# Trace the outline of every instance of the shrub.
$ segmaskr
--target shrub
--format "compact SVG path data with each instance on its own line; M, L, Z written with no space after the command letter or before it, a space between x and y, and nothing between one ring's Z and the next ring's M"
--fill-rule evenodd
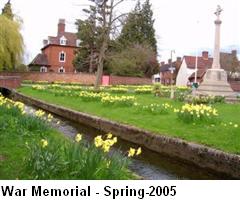
M154 83L153 90L153 94L156 96L162 96L162 90L161 92L162 88L161 90L162 85L157 83L155 85Z
M187 101L185 102L196 104L208 104L223 103L225 102L225 97L223 96L207 96L201 95L199 96L187 95L185 99Z

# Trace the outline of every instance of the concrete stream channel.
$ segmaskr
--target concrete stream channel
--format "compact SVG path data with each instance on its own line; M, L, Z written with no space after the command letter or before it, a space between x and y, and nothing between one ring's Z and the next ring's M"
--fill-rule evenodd
M155 180L189 179L217 179L221 178L216 175L205 170L199 168L195 166L192 166L182 161L168 157L164 155L159 154L144 148L141 156L133 158L133 161L129 169L144 179ZM68 120L60 116L53 114L54 117L50 125L61 132L66 136L74 139L77 133L83 134L84 139L89 142L93 142L94 137L98 135L104 135L105 133L96 129ZM112 151L118 151L122 154L126 154L130 147L139 147L136 144L123 140L118 137L118 143L112 147ZM27 114L31 113L31 109L32 111L38 110L38 107L31 106L29 105L25 105ZM49 113L45 111L47 114ZM59 122L59 124L56 123Z
M131 170L144 179L162 180L183 179L188 179L201 180L205 179L209 180L224 179L232 179L233 177L229 175L216 171L206 168L202 168L195 164L186 160L166 154L153 151L147 148L142 145L143 151L142 155L133 159L133 161L130 167ZM30 98L17 93L13 93L13 99L21 101L26 104L27 111L29 114L31 109L42 109L53 114L54 119L51 125L58 130L68 137L74 138L77 133L82 133L85 139L91 142L93 138L100 134L106 134L106 132L92 127L85 124L80 123L73 118L72 120L61 115L53 111L49 111L49 109L43 105L39 106L32 102ZM120 137L118 137L118 141L117 145L112 148L112 151L119 151L124 155L129 148L130 147L137 147L141 146L141 145L128 141L121 137L121 135L116 135ZM57 124L57 121L60 121L60 125Z

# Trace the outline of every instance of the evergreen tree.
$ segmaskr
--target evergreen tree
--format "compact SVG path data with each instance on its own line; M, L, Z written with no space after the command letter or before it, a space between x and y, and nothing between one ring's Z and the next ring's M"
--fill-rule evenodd
M12 11L11 4L10 0L5 4L5 5L3 9L2 10L2 15L3 15L8 18L8 19L13 20L14 16L13 12Z
M143 5L141 13L142 23L141 32L144 37L144 38L148 44L152 47L154 51L157 51L157 41L156 41L154 25L155 20L153 18L153 12L151 8L151 4L150 4L149 0L146 0L146 1Z
M146 0L144 4L142 5L141 5L139 0L136 5L134 10L129 14L123 27L122 31L118 40L122 45L127 46L134 44L143 44L150 45L155 52L157 52L157 42L155 36L154 21L153 16L153 12L149 0Z
M78 32L77 34L78 38L80 41L80 46L75 56L74 62L73 63L76 68L78 71L87 72L91 73L95 71L96 65L96 47L97 29L95 21L95 17L91 16L86 20L77 20L76 24L78 28Z

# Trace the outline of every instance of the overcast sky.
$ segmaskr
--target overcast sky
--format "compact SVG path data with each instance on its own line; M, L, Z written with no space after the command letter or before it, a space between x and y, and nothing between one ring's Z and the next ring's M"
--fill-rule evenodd
M221 18L223 22L221 28L221 45L222 49L240 49L240 0L150 0L154 13L156 34L158 42L159 61L169 59L171 50L175 50L175 56L180 56L195 53L197 49L200 54L203 49L211 52L214 44L214 21L216 17L214 13L218 4L223 8ZM75 19L84 17L82 10L83 6L89 2L86 0L11 0L14 12L24 20L22 31L26 48L26 63L32 60L42 47L42 40L46 38L50 35L56 36L58 19L65 18L67 23L66 31L76 32L76 28L74 24ZM134 0L129 0L123 4L119 10L125 12L131 10L135 4ZM0 4L1 9L8 0L2 0Z

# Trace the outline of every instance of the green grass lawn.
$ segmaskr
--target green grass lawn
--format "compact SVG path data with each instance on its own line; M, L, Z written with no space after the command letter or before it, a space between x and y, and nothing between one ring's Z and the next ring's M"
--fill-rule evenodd
M54 96L53 94L34 90L30 87L21 87L18 91L26 95L48 102L48 103L55 104L75 110L87 113L131 125L150 131L168 136L181 138L189 141L206 145L218 149L237 154L240 154L240 104L217 104L213 106L218 110L221 123L217 125L213 126L210 124L187 124L178 120L176 114L171 110L169 114L157 115L149 113L136 111L136 109L132 107L105 106L99 102L84 102L78 97L71 97ZM127 95L135 95L137 99L137 102L145 105L153 103L161 104L166 102L170 104L175 108L180 108L183 104L183 103L170 100L170 99L156 97L150 94L139 95L135 94L124 94ZM228 123L238 124L239 128L235 128ZM225 123L228 126L224 126Z
M56 131L45 126L42 122L32 118L27 118L21 115L15 110L6 110L0 106L0 158L0 179L11 179L11 180L24 178L25 179L31 179L31 177L28 173L25 168L25 164L24 159L28 156L29 151L26 147L26 143L30 143L34 142L38 143L42 138L55 139L55 138L59 141L66 141L65 137L60 133Z

